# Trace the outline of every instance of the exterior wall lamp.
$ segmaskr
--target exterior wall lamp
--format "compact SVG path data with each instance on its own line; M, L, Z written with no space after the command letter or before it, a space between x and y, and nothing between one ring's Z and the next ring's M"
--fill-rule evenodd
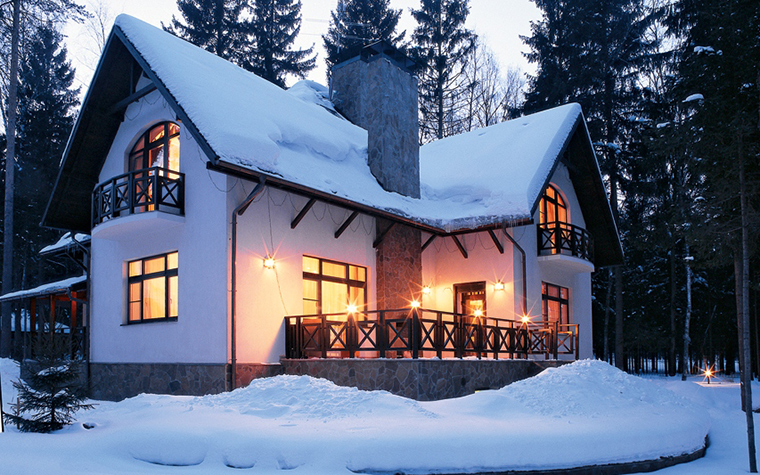
M494 290L497 291L504 291L505 289L505 285L503 281L498 281L494 283Z
M264 267L268 269L273 269L275 266L275 259L271 256L268 255L264 260L263 263Z

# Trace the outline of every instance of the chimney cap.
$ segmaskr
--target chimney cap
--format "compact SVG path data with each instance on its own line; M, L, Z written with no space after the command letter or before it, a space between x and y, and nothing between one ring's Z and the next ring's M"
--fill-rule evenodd
M370 62L384 57L389 60L398 67L411 75L417 67L417 63L411 59L401 50L386 40L379 40L374 42L348 51L343 55L345 60L335 65L334 68L338 68L347 63L355 61L360 59L365 62Z

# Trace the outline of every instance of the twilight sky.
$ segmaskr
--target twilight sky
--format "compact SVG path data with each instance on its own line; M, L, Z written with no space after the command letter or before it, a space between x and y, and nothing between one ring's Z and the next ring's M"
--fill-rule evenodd
M540 12L530 0L470 0L470 14L467 21L467 27L474 30L496 54L503 68L515 66L531 73L534 69L520 53L526 49L518 36L530 34L530 21L540 19ZM302 27L298 42L302 48L315 44L319 55L316 69L311 72L308 78L325 84L324 54L321 38L329 26L330 11L337 5L337 0L302 0ZM159 27L162 21L167 24L177 12L175 0L81 0L92 10L92 4L103 3L113 18L120 13L126 13ZM84 91L88 85L97 63L97 56L91 52L94 45L80 25L69 25L65 31L70 56L77 71L77 81ZM407 37L416 25L409 12L410 8L419 8L419 0L391 0L391 8L403 9L400 30L407 30Z

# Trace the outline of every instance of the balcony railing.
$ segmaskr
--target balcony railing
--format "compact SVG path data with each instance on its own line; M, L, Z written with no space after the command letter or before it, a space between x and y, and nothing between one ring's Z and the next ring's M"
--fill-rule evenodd
M593 262L594 249L593 248L593 238L585 229L568 223L560 222L551 222L537 225L538 233L538 251L539 255L545 255L560 254L573 256Z
M572 355L578 360L578 325L544 321L525 323L517 321L482 316L478 317L440 311L409 308L405 309L371 311L348 314L310 315L285 317L286 329L286 357L293 359L316 358L381 358L404 357L408 358L445 357L507 358L526 357L530 355L544 355L546 359L557 359L558 355Z
M134 171L120 175L96 186L93 195L92 227L117 217L152 211L161 211L184 216L184 174L159 167L153 167Z

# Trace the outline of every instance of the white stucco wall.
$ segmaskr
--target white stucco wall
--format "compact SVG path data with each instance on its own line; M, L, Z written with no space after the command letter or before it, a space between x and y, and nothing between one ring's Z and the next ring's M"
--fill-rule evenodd
M238 280L237 303L237 362L242 363L278 362L284 352L284 316L303 314L303 278L302 256L308 255L367 267L367 300L372 310L375 300L375 250L372 246L375 234L374 218L360 214L338 240L333 235L351 212L318 201L295 229L291 229L291 221L309 200L267 186L266 192L259 196L238 220L237 276ZM248 196L255 184L241 181L229 196L227 215ZM274 270L263 267L263 260L268 254L274 256L276 261ZM230 187L237 180L230 178Z
M140 363L145 362L168 363L225 363L227 359L227 245L225 178L207 172L205 165L207 159L189 133L180 122L180 171L185 174L185 217L179 217L159 212L153 212L118 218L97 226L92 233L91 356L93 363ZM178 281L179 316L176 322L157 322L126 325L126 261L177 250L179 258ZM154 92L129 106L100 175L100 183L127 171L127 155L140 135L151 126L162 121L176 121L176 116L158 92Z

